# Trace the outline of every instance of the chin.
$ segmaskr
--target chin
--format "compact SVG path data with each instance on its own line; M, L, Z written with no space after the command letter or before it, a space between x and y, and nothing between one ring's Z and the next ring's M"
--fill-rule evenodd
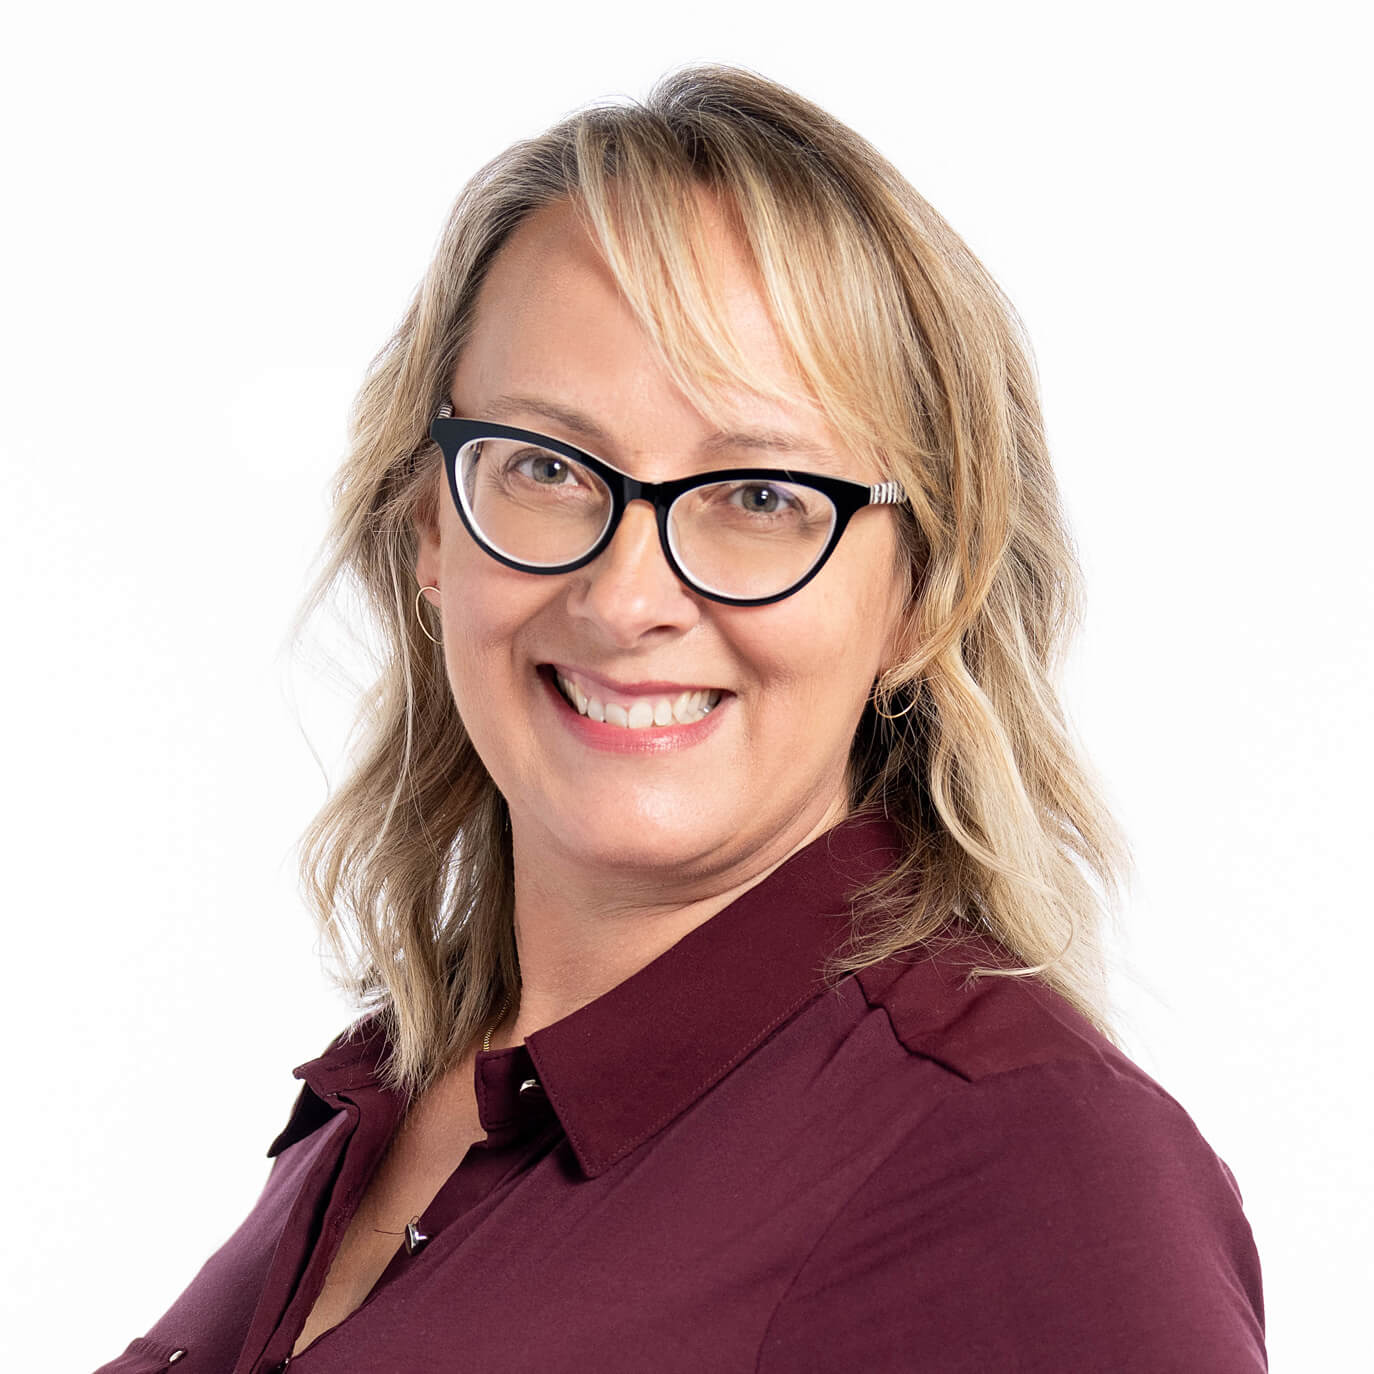
M680 805L664 806L662 798L635 799L623 793L608 806L591 805L557 827L557 839L574 858L610 871L649 871L668 868L682 874L719 852L739 830L738 825L717 810L704 816ZM547 815L540 820L548 826Z

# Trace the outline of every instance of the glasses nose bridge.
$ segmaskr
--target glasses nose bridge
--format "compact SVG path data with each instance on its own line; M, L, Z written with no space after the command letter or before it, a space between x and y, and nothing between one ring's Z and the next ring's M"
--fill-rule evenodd
M655 504L654 493L626 491L608 530L595 554L582 567L573 602L581 612L599 620L608 633L627 636L627 642L652 627L676 626L685 629L697 615L691 584L681 573L670 553L663 513ZM642 524L647 517L654 523L652 531ZM651 507L645 511L630 509L640 505Z
M603 554L619 534L624 518L633 504L640 503L650 506L655 524L660 552L669 568L679 580L691 587L678 568L669 543L668 526L669 510L678 493L671 493L666 489L675 484L640 480L624 473L618 473L620 481L620 494L619 513L613 522L602 550Z
M632 502L642 501L650 505L655 511L656 516L660 521L666 517L668 507L673 499L665 490L677 484L642 480L625 473L615 470L619 478L622 508L627 508Z

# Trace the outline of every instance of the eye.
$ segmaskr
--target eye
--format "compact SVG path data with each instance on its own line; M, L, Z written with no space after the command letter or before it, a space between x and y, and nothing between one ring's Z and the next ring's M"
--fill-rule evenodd
M577 481L573 465L561 456L545 450L534 450L514 455L509 464L511 469L522 474L538 484L548 486L566 485Z
M741 484L735 491L738 502L746 512L758 514L775 514L787 504L795 504L787 494L772 486L761 484Z
M804 486L783 481L741 479L710 484L694 489L678 510L678 517L709 518L727 527L742 531L779 533L788 529L799 530L831 521L833 509L822 495Z

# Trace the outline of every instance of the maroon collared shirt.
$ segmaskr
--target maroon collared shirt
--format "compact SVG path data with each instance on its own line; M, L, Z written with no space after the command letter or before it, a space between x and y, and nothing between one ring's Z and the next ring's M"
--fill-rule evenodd
M1031 979L965 978L991 951L974 943L908 953L826 987L819 969L847 932L850 890L894 859L894 834L881 822L847 823L821 837L637 974L517 1048L478 1054L475 1085L485 1138L471 1148L419 1221L428 1243L399 1251L362 1306L289 1362L291 1374L556 1371L562 1374L857 1371L1237 1374L1266 1369L1259 1263L1234 1179L1174 1100L1057 996ZM312 1306L344 1230L401 1117L405 1099L378 1084L383 1039L367 1029L295 1071L305 1084L288 1124L272 1145L273 1168L255 1209L162 1318L99 1374L262 1374L282 1368Z

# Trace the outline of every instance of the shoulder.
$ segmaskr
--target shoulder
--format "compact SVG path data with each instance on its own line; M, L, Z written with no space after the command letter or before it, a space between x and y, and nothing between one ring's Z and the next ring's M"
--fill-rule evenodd
M1007 955L990 942L968 939L941 948L897 956L856 974L869 1006L881 1008L914 1071L894 1076L890 1108L910 1120L912 1133L929 1151L941 1137L949 1137L950 1150L978 1153L979 1126L1000 1151L1016 1141L1022 1151L1041 1146L1062 1153L1134 1154L1144 1149L1186 1154L1219 1165L1186 1111L1168 1092L1055 991L1036 978L977 971L1012 967ZM938 1091L931 1093L932 1071Z
M1152 1218L1152 1235L1167 1215L1182 1230L1244 1227L1239 1189L1227 1166L1216 1156L1183 1106L1054 990L1035 978L974 974L974 969L1007 967L1006 956L985 942L965 941L924 957L889 960L857 975L869 1004L883 1009L914 1070L891 1083L891 1108L910 1122L903 1146L876 1176L901 1189L920 1176L922 1188L938 1187L940 1172L1039 1199L1042 1206L1120 1218ZM919 1155L921 1165L908 1164L902 1154ZM932 1067L940 1090L931 1098Z
M1004 1072L1043 1063L1093 1063L1141 1072L1061 996L1035 977L978 972L1013 967L1007 954L991 941L969 938L938 946L900 953L855 975L869 1003L885 1008L896 1036L909 1052L940 1064L970 1083Z
M1176 1100L1050 989L1027 979L967 976L986 952L966 946L948 954L878 965L857 975L869 1004L884 1009L912 1071L897 1066L884 1098L905 1124L895 1143L836 1212L775 1313L759 1369L819 1370L840 1357L866 1369L1077 1371L1102 1369L1249 1371L1263 1369L1263 1311L1258 1261L1235 1181Z
M339 1109L337 1094L339 1090L375 1082L389 1046L384 1018L376 1012L371 1012L354 1021L331 1040L320 1055L297 1066L292 1075L303 1082L287 1123L268 1148L268 1158L275 1158L300 1141L313 1135L336 1115Z

